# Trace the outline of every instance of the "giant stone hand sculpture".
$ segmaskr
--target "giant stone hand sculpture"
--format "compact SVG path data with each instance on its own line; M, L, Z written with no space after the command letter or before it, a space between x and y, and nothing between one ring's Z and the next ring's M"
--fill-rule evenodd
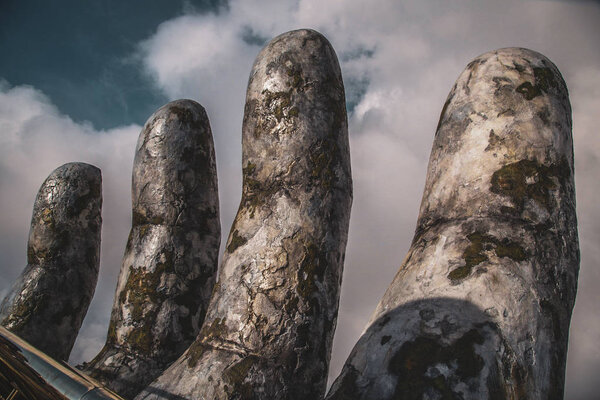
M310 29L285 33L271 41L257 57L249 81L243 127L243 193L209 305L207 298L213 284L219 233L216 176L210 129L204 110L191 100L169 103L150 118L140 137L134 168L134 221L120 277L106 346L84 369L128 398L151 399L306 399L323 397L338 301L352 193L343 84L334 51L324 37ZM562 399L569 320L575 297L579 258L573 175L571 113L566 86L557 69L547 58L529 50L512 48L488 53L473 60L457 81L444 105L434 141L417 228L410 251L326 399ZM32 323L33 329L44 329L44 321Z

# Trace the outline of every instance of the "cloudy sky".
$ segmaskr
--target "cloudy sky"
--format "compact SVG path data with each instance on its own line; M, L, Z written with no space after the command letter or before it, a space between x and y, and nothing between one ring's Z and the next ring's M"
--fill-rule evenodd
M488 1L310 0L148 1L1 0L0 5L0 292L1 298L26 264L26 244L33 202L39 185L54 168L71 161L87 161L103 169L104 194L101 274L94 299L71 358L71 364L92 358L104 342L114 289L130 225L130 174L136 139L145 120L162 104L178 98L192 98L206 107L212 126L217 156L223 233L228 232L239 202L241 190L241 126L245 88L253 59L270 38L294 28L314 28L329 38L340 59L346 90L354 187L354 199L337 331L330 375L335 377L373 310L402 261L413 234L435 127L447 93L466 64L479 54L502 47L527 47L547 55L560 69L569 88L573 110L577 198L581 252L579 291L571 327L566 390L568 399L592 399L600 389L597 373L600 367L600 269L600 207L595 203L600 194L597 175L600 170L600 145L597 128L600 124L600 1Z

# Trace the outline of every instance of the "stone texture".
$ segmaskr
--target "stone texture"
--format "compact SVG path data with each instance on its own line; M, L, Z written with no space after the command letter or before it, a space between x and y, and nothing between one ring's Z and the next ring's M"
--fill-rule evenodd
M526 49L508 48L484 54L469 64L452 89L442 111L433 146L415 237L405 260L328 394L327 399L558 399L563 397L564 378L569 322L575 298L579 260L574 184L570 105L566 86L557 68L544 56Z
M100 170L92 165L81 163L68 163L54 170L43 183L35 199L27 249L27 266L0 306L0 321L3 326L54 358L67 361L95 290L99 268L101 231L102 183Z
M243 192L240 207L230 232L218 279L206 319L200 334L187 352L141 394L138 399L190 398L205 399L307 399L323 397L336 318L352 195L345 101L341 74L334 50L323 36L312 30L300 30L286 33L272 40L258 55L250 75L243 126Z
M132 398L181 355L196 337L204 317L216 276L220 237L216 165L211 131L208 118L202 106L192 100L178 100L163 106L150 117L142 130L137 145L133 169L132 190L133 208L132 227L128 241L119 278L108 332L106 345L90 363L84 364L83 370L126 398Z

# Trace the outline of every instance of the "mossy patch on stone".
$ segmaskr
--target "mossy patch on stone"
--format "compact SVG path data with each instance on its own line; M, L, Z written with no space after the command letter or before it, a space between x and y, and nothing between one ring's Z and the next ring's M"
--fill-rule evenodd
M563 158L560 162L547 166L540 163L536 160L523 160L506 165L494 172L491 178L491 183L490 190L494 193L509 197L518 211L522 211L525 205L526 199L531 199L543 207L550 213L556 205L556 201L551 191L557 188L557 183L560 184L566 180L570 175L570 169L567 161Z
M232 232L230 241L227 247L227 251L231 254L232 253L239 247L247 243L247 239L239 235L239 233L237 229Z
M292 92L291 90L287 91L272 92L266 89L262 93L264 96L264 104L266 108L270 110L275 117L278 123L286 116L291 104L291 98Z
M310 172L310 176L312 183L329 190L336 180L336 176L334 168L339 155L340 150L336 141L332 138L326 138L328 139L318 141L311 149L309 153L312 168Z
M462 257L464 260L465 264L452 270L448 275L448 278L453 281L459 281L469 276L474 267L489 259L485 252L492 251L500 258L507 257L517 262L524 261L527 257L526 253L522 246L505 238L501 240L489 235L478 232L467 235L470 244L463 252Z
M151 325L147 324L143 325L135 328L128 334L127 339L127 344L134 349L144 355L151 355L153 341L152 338Z
M203 342L199 340L195 340L191 345L188 350L187 355L187 363L190 368L194 368L197 364L200 359L207 349Z
M206 343L214 338L223 338L227 332L227 328L225 323L222 318L217 318L209 324L205 323L202 328L197 338L188 349L187 358L187 363L190 368L194 368L205 352L210 348Z
M166 271L173 271L174 267L173 262L173 254L168 251L164 251L160 255L154 271L150 272L144 267L136 268L130 267L130 271L129 276L124 288L119 295L119 304L128 306L130 311L133 327L128 335L127 345L136 353L145 355L149 355L152 350L153 342L152 327L154 324L160 305L164 300L165 296L157 290Z
M132 227L136 227L141 226L147 224L157 225L161 225L165 223L163 216L158 216L146 215L134 210L132 214Z
M45 225L51 228L55 227L54 226L54 221L52 209L49 208L45 208L41 213L41 219Z
M258 357L251 355L245 357L241 360L235 363L229 367L225 370L224 375L228 382L234 386L234 387L242 384L252 366L256 364Z
M254 217L256 209L267 202L268 199L280 189L280 185L275 182L265 183L261 182L255 178L256 168L256 164L249 162L243 169L243 183L241 205L247 208L251 218Z

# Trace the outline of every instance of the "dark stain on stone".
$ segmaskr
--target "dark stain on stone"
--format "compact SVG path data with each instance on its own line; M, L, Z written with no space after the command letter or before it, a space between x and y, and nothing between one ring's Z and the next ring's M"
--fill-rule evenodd
M547 106L545 106L536 114L538 118L542 121L544 125L549 126L550 124L550 114L549 110Z
M444 119L447 109L455 94L455 86L450 93L448 97L445 102L441 112L440 115L436 129L436 135L437 135L441 126L442 122Z
M555 346L557 351L553 351L551 355L551 366L550 371L552 386L555 388L564 388L564 368L566 359L566 355L564 349L566 349L566 343L568 339L563 333L562 326L566 326L561 317L560 308L553 304L552 300L541 299L539 303L542 312L550 322L552 326L552 331L554 336L554 340L563 345ZM550 395L549 400L558 400L562 399L562 390L550 390Z
M411 341L404 343L393 356L388 365L388 371L397 377L397 384L392 399L413 400L422 399L427 392L434 391L439 399L452 400L463 398L459 392L455 392L453 388L459 382L467 383L469 379L477 377L483 368L485 362L475 349L475 345L480 345L484 343L484 338L478 330L474 328L467 332L453 343L448 345L444 345L434 338L425 336L420 336ZM452 373L448 376L440 374L432 376L430 369L439 364L445 364Z
M424 321L428 321L434 318L435 314L435 313L433 310L429 309L422 309L424 310L420 310L419 313L420 316Z
M180 105L175 105L171 104L168 109L169 114L176 116L180 126L184 126L196 130L204 130L204 126L202 118L195 118L194 112L187 107Z
M533 67L533 70L536 84L542 91L546 93L552 88L557 88L557 82L555 78L554 73L550 68L546 67Z
M535 84L526 81L517 87L516 91L524 96L526 100L531 100L543 93L548 93L550 89L558 87L553 71L547 67L533 67L533 71Z
M391 319L392 318L388 315L387 315L383 317L379 323L378 322L379 327L384 327Z
M493 129L491 129L489 134L488 143L489 143L487 147L486 146L485 151L489 151L500 146L504 144L505 140L496 134L495 133Z
M318 246L311 242L303 244L304 250L304 256L301 262L300 268L298 270L298 281L297 290L299 294L303 299L308 300L317 289L317 281L322 281L328 264L326 255Z
M520 85L516 88L516 92L520 93L527 100L531 100L540 95L541 91L539 87L535 85L532 85L531 82L526 81Z
M501 117L501 116L505 117L512 116L516 115L515 111L511 109L507 109L502 111L497 114L497 117Z
M525 67L515 61L513 61L514 70L515 68L519 73L523 73L525 71Z
M391 336L387 335L383 335L385 336L382 336L380 343L382 345L386 345L384 344L388 343L391 338Z

